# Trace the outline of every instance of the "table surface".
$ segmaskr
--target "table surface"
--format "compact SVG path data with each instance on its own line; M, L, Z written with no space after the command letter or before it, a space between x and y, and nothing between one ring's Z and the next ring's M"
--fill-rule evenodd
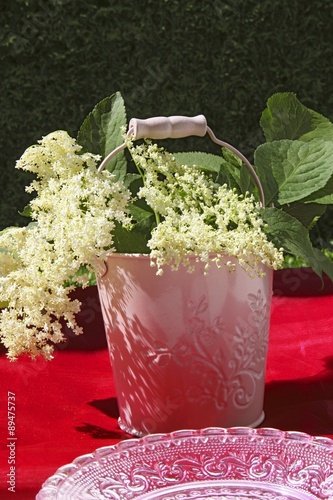
M120 430L117 423L117 403L96 286L79 292L79 298L84 304L78 320L85 330L84 336L72 338L71 332L67 330L68 344L57 350L51 362L22 358L10 364L3 352L0 357L1 402L0 409L0 499L33 500L44 481L63 465L70 463L79 456L130 437ZM313 435L333 437L333 294L310 296L288 296L282 295L273 297L264 407L266 417L261 426L287 430L297 430ZM7 412L7 401L10 394L15 396L15 445L10 456ZM9 459L15 457L15 494L8 491Z

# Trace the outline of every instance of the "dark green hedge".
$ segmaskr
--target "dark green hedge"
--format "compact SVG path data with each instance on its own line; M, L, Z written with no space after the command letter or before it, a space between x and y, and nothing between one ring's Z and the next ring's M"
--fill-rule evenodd
M232 143L249 155L261 138L258 121L267 99L275 91L294 91L303 103L333 119L333 46L332 42L333 12L331 0L314 0L307 2L296 0L229 0L225 1L179 0L43 0L1 0L0 63L1 72L0 95L1 128L0 139L1 196L0 227L26 222L16 213L28 201L23 189L28 177L14 169L15 161L27 147L52 130L62 128L75 135L84 117L100 99L118 90L122 92L126 102L129 116L145 117L160 114L205 114L217 136ZM197 147L208 149L206 140Z

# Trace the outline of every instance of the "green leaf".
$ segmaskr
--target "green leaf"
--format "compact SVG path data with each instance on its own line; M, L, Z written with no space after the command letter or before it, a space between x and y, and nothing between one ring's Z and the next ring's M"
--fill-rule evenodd
M284 140L271 142L262 145L257 148L255 156L255 162L257 171L267 193L267 201L274 201L276 198L280 204L286 204L303 199L322 188L326 185L333 173L333 164L332 160L333 152L333 142L316 139L308 142Z
M299 101L294 93L277 93L270 97L267 102L267 106L261 117L260 124L262 128L267 142L285 139L308 141L317 138L333 140L333 125L329 120L318 113L306 107Z
M333 204L333 177L331 177L328 182L325 186L304 199L304 203L306 204L306 208L309 204L314 203L324 205Z
M150 252L147 246L147 240L144 234L140 232L140 229L135 227L135 226L131 229L127 229L117 222L116 223L115 228L113 232L114 246L117 252L122 253L142 253L146 254Z
M156 225L155 215L148 205L141 206L141 200L137 200L134 204L130 205L129 209L133 219L133 224L130 230L117 223L113 233L114 241L114 245L117 252L126 253L143 253L148 254L150 251L147 244L151 236L151 231Z
M261 210L262 217L267 226L266 231L270 240L274 243L277 248L283 247L286 252L301 258L305 260L313 268L314 272L321 277L323 271L333 279L333 265L325 255L313 247L309 237L309 232L298 220L280 209L272 208L265 208Z
M310 229L316 224L318 220L324 213L327 207L324 205L313 203L307 203L309 204L295 202L289 205L284 205L283 208L284 211L297 219L306 227Z
M302 135L299 139L303 141L309 141L313 139L321 139L331 141L333 140L333 125L330 120L318 113L312 110L309 110L313 117L312 124L313 128L308 132Z
M121 128L126 126L126 112L123 99L119 91L99 102L92 111L85 119L79 131L77 140L84 150L99 155L104 158L117 147L123 143L122 131ZM115 174L116 179L123 179L127 170L127 162L125 156L124 151L120 151L115 157L111 159L106 168Z
M248 193L246 192L252 193L256 190L254 181L247 167L243 164L240 171L240 185L241 191L243 194Z
M322 270L332 281L333 283L333 264L331 259L327 256L320 250L317 248L313 248L317 260L320 264L320 266Z
M31 218L32 209L31 208L30 204L29 204L24 207L23 211L19 212L19 213L21 216Z
M227 148L223 146L222 150L223 158L223 166L224 170L228 173L226 180L224 180L231 189L235 187L240 193L245 194L248 192L253 192L255 189L255 185L251 175L247 167L238 156Z
M238 169L242 167L243 163L241 159L241 158L228 148L226 147L222 147L222 151L223 157L228 163L233 165L238 168Z
M129 189L134 197L137 195L139 189L143 186L143 182L142 178L140 174L131 173L127 173L125 179L124 177L124 182L125 186Z
M145 202L142 204L140 203L141 199L134 203L136 204L132 204L129 208L134 221L135 221L135 225L136 229L141 231L142 233L146 233L147 241L150 237L150 235L153 228L156 225L155 214Z
M279 191L277 183L274 177L272 167L274 163L280 164L280 156L283 155L283 144L277 141L272 143L267 143L259 146L254 153L254 166L258 176L259 176L263 189L265 197L266 205L273 203L276 205ZM288 149L287 144L285 149ZM278 143L278 149L276 146Z
M211 174L216 174L215 178L218 176L221 169L222 163L222 159L220 156L202 152L177 152L179 153L174 153L174 157L179 165L195 166L206 173Z

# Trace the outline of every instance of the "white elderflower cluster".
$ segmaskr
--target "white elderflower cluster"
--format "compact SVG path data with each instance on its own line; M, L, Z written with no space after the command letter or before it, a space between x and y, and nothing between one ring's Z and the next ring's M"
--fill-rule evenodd
M98 174L97 166L98 157L88 153L80 154L80 146L66 132L57 131L42 139L39 144L28 149L17 163L17 167L35 173L37 177L26 190L37 194L30 204L33 222L26 228L10 228L0 234L1 263L0 268L0 303L8 307L2 309L0 316L0 334L11 360L23 353L29 353L33 358L40 354L49 360L52 356L53 345L64 340L61 328L61 317L76 334L82 333L74 317L80 309L80 302L70 299L69 294L73 288L67 282L84 266L96 272L98 259L113 250L112 232L116 220L125 226L131 224L126 212L131 193L119 182L115 182L111 173L107 171ZM82 285L88 282L82 277Z
M139 191L138 196L145 198L147 202L162 218L153 232L148 245L151 250L152 261L158 266L158 274L162 274L164 265L170 265L175 271L181 265L190 266L190 256L196 255L197 259L207 263L207 270L211 261L228 265L232 271L235 265L229 258L235 257L240 265L251 275L263 275L263 265L276 269L281 266L283 258L282 249L278 250L267 238L263 230L264 224L259 214L259 207L250 195L242 197L225 185L218 185L205 175L196 167L179 165L171 154L148 141L147 143L136 147L129 143L132 156L144 178L144 187Z

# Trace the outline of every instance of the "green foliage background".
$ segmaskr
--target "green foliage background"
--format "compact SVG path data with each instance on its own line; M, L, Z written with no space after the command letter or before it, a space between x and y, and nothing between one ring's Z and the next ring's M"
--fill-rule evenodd
M333 12L331 0L314 0L308 3L297 0L191 0L90 0L1 0L0 53L0 180L1 186L0 229L10 225L21 225L26 222L18 213L29 199L23 190L29 176L14 169L15 161L28 146L54 129L64 129L74 136L85 116L99 100L120 89L125 100L129 118L176 114L195 115L203 112L216 136L231 143L251 158L252 152L262 139L259 118L269 96L278 91L294 91L302 103L333 120L333 46L332 42ZM331 212L323 220L316 237L332 239ZM199 140L198 149L216 151L207 138ZM193 141L187 141L186 148L193 147Z

